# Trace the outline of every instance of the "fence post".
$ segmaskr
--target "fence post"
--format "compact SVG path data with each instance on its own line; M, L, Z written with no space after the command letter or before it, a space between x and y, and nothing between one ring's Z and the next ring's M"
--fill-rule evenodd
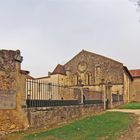
M79 87L81 94L81 102L79 103L83 104L84 103L83 99L84 100L83 96L84 94L83 88L84 84L83 86L82 81L80 78L78 82L79 82Z
M110 82L108 82L108 95L110 103L110 108L112 108L112 83Z
M83 99L84 91L83 93L83 89L84 88L80 87L81 97L81 104L85 103L84 102Z
M29 107L33 106L31 104L31 95L29 93L27 96L27 103L28 101L27 106Z
M103 95L103 98L104 110L106 109L106 87L104 79L102 79L100 84L101 86L101 91Z

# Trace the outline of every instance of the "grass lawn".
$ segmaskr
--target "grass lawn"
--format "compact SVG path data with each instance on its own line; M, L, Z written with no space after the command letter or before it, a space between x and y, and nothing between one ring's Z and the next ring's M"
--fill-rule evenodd
M116 140L120 133L121 132L127 129L130 123L132 122L133 118L130 114L118 112L108 112L99 115L85 118L71 123L62 127L51 130L45 132L41 132L32 134L29 134L25 132L21 134L22 133L17 133L11 134L11 136L5 140L18 140L18 137L20 137L20 140L104 140Z
M119 106L119 109L140 109L140 102L134 102L130 103Z

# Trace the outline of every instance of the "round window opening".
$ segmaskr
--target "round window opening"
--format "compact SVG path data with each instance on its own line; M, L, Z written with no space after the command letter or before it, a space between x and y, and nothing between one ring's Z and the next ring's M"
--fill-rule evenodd
M78 65L78 69L80 72L84 72L87 68L87 63L85 62L80 62Z

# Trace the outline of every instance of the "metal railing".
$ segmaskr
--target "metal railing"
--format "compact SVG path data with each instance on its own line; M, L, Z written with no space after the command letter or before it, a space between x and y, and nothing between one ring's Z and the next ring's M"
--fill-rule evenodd
M81 90L77 87L68 87L61 85L57 85L53 83L49 83L43 80L30 79L26 79L26 101L27 107L39 107L58 106L64 106L77 105L81 104ZM102 93L100 92L87 90L83 89L83 104L101 104L102 102Z
M77 100L26 100L26 103L28 108L33 107L42 107L57 106L65 106L78 105L79 103L79 101Z
M68 87L61 85L57 85L53 83L49 83L43 80L36 80L30 79L26 79L26 99L35 100L63 100L61 99L66 100L74 100L72 99L76 100L76 97L74 95L74 88Z
M84 100L84 104L103 104L103 101L101 100Z

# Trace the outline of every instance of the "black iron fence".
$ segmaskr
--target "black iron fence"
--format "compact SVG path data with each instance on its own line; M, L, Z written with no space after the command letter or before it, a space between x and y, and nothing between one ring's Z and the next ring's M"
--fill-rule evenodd
M112 94L112 101L115 102L119 102L123 101L123 95L116 94Z
M48 83L48 82L44 80L40 80L26 79L26 99L33 100L68 100L66 99L70 100L74 100L72 99L76 100L76 97L74 95L74 88L68 87L61 85L57 85L53 83Z
M79 103L79 101L77 100L28 100L30 99L26 100L27 107L41 107L56 106L63 106L78 105Z
M57 106L63 106L78 105L82 103L85 104L99 104L103 103L103 95L101 92L93 91L92 91L88 89L83 89L83 92L81 92L81 88L72 87L68 87L61 85L57 85L53 83L49 83L43 80L40 80L26 79L26 101L27 107L38 107ZM118 102L123 101L123 95L113 94L112 95L113 102ZM82 97L83 99L83 101L82 102ZM82 96L83 93L83 97Z
M87 104L102 104L104 102L101 100L84 100L84 102L82 103Z

